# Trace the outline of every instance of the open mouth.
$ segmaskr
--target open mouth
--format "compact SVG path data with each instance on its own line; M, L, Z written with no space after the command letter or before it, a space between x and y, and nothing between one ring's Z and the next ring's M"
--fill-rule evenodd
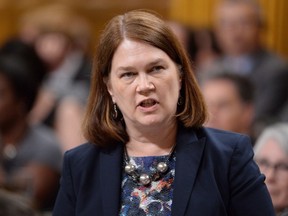
M152 99L146 99L148 100L143 100L139 105L139 106L144 107L151 107L158 103L156 100Z

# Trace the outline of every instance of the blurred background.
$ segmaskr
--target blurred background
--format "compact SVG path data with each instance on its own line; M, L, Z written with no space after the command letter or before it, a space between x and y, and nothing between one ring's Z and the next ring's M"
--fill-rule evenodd
M288 15L288 0L224 0L218 6L219 0L0 0L0 214L9 216L20 215L34 215L31 211L40 211L47 215L51 214L58 188L63 156L64 152L86 141L82 135L81 124L89 92L93 54L100 34L106 23L114 16L133 9L146 9L155 11L169 24L186 49L193 64L195 74L199 81L207 106L210 118L206 126L243 133L251 136L253 146L262 131L273 123L288 123ZM14 194L21 195L21 199ZM24 208L27 214L23 214Z
M86 18L92 24L92 40L89 45L90 50L93 47L101 30L106 22L114 15L131 9L140 8L145 8L155 10L165 18L178 21L190 26L200 28L205 27L211 27L212 23L213 11L214 6L217 4L217 0L0 0L0 43L18 31L19 27L19 22L22 15L27 13L37 7L53 3L62 3L70 6L78 13ZM263 6L266 23L265 31L263 34L263 40L267 47L273 50L288 59L288 44L286 41L288 34L288 18L287 14L288 8L288 0L260 0L260 4Z

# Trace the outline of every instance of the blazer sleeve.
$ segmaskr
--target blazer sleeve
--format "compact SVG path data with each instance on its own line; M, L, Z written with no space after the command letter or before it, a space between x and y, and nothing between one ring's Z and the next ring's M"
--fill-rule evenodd
M230 188L230 215L237 216L257 216L255 215L264 216L273 216L275 215L271 199L269 193L265 184L265 176L261 174L258 167L253 159L254 155L252 147L250 140L247 136L242 136L236 145L234 149L230 164L230 172L229 176Z
M69 151L65 153L62 171L62 176L60 182L60 187L54 207L52 216L73 216L75 215L76 197L73 185L73 180L71 172L70 164L69 159Z

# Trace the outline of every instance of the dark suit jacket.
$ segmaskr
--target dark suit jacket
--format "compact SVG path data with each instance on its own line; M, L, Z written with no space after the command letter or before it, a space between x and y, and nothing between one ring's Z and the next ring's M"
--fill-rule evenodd
M172 216L179 216L188 215L195 216L223 216L227 215L240 216L273 216L274 212L268 192L264 182L264 176L260 174L258 167L253 161L253 152L249 138L243 135L211 129L202 128L197 130L182 128L178 130L176 153L176 172L175 176L172 209ZM88 143L69 151L65 155L61 186L53 212L53 216L114 216L119 215L121 188L123 156L123 143L113 148L105 150Z

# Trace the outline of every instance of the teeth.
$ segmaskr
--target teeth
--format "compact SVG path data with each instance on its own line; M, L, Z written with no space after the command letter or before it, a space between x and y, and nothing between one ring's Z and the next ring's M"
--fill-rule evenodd
M156 104L156 101L154 100L146 100L142 102L141 101L141 106L146 107L152 106Z

